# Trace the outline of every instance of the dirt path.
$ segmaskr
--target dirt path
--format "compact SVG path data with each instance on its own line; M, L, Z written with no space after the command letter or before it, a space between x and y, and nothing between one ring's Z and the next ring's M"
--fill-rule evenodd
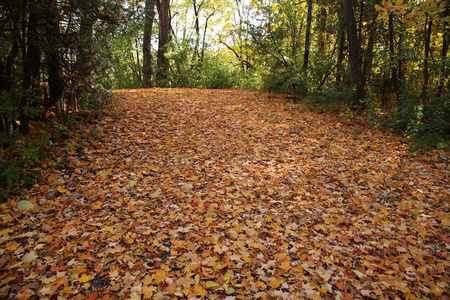
M437 152L413 157L395 136L369 130L362 126L352 127L333 116L299 112L281 99L269 99L263 93L222 90L167 89L117 91L116 96L121 108L90 127L85 134L73 135L42 171L45 179L14 201L0 206L0 299L197 299L426 299L443 299L449 296L449 225L449 165ZM23 203L24 199L34 204L34 209L21 211Z

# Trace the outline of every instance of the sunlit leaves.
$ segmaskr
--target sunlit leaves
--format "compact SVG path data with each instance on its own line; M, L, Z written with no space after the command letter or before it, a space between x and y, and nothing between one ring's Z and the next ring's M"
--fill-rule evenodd
M44 182L38 183L19 198L34 203L40 209L18 210L17 201L1 205L0 252L0 294L29 297L106 298L112 295L125 299L187 299L192 298L241 299L338 299L416 297L420 298L445 297L448 290L448 236L449 220L446 210L448 192L445 188L449 174L447 162L434 155L411 156L394 136L365 129L359 137L346 133L353 131L333 117L295 111L289 105L254 92L149 89L144 91L120 91L115 94L127 108L121 119L103 118L89 128L85 136L72 138L84 149L60 148L55 159L64 158L57 169L43 168ZM303 128L301 133L292 133L300 124Z

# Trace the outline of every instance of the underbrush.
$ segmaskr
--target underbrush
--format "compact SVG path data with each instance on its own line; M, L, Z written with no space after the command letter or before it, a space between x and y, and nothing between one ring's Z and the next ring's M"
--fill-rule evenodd
M66 116L64 122L61 119L57 120L35 121L31 123L29 135L23 135L17 130L10 134L0 133L0 203L4 202L13 197L19 195L22 190L31 186L40 180L42 169L54 164L54 154L59 144L63 142L73 134L83 134L83 129L87 124L95 122L99 115L98 111L95 112L73 113ZM109 114L114 116L114 112Z
M422 149L427 150L431 149L446 150L450 149L450 94L438 96L430 97L424 102L421 97L411 93L403 93L398 101L394 103L388 108L382 107L377 95L373 94L366 99L361 107L354 109L348 107L348 97L351 97L351 90L341 86L325 86L323 90L311 93L311 97L303 97L295 106L317 112L323 112L338 113L340 119L346 122L355 124L363 122L369 125L380 128L391 129L398 134L403 135L405 143L409 145L410 150L414 151Z
M61 128L54 130L55 136L48 132L41 132L31 135L25 136L15 131L12 135L7 136L4 134L0 136L1 149L0 158L0 202L4 202L10 197L16 195L21 189L33 185L40 176L41 169L48 159L49 155L55 148L54 139L63 135Z

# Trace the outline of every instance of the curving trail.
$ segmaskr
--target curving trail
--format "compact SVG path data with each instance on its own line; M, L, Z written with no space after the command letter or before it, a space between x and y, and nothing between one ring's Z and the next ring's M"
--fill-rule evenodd
M11 299L323 299L444 299L449 296L450 269L449 164L436 151L425 155L411 155L398 137L361 126L352 126L335 116L302 112L280 98L270 99L263 93L245 91L181 89L116 90L116 110L89 126L84 133L74 134L43 168L44 180L25 192L21 198L0 206L0 299ZM19 211L19 199L34 203L34 209Z

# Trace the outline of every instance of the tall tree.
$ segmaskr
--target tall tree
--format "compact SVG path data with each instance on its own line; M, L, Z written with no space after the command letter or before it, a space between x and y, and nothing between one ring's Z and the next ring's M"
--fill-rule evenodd
M390 62L391 60L390 67L390 74L392 87L395 93L398 94L399 92L398 74L397 70L397 66L395 63L394 32L394 22L393 18L394 18L392 13L390 13L389 16L388 26L389 36L389 44Z
M39 86L40 74L41 50L39 47L40 43L40 35L38 30L41 7L34 1L29 1L27 6L28 12L26 43L22 49L24 58L23 63L23 76L22 87L25 92L21 100L20 107L20 131L25 134L29 133L30 107L37 105L34 102L37 96L36 93Z
M309 56L310 48L310 39L311 31L312 11L313 2L312 0L308 0L307 3L307 20L305 38L304 56L303 63L302 71L306 73L307 72Z
M143 49L143 88L148 88L152 87L152 83L151 79L153 71L152 68L151 40L154 20L155 16L155 8L156 0L145 0L145 21L144 26Z
M49 95L44 104L46 109L57 105L62 96L64 88L64 82L62 76L62 69L60 47L61 41L59 13L57 7L51 4L48 8L49 14L47 18L48 20L46 31L46 50L48 74ZM83 56L82 52L79 56ZM82 64L86 64L85 60Z
M426 13L424 31L424 51L423 72L423 78L422 95L422 99L425 100L427 94L427 90L429 82L429 69L428 65L429 63L430 45L432 24L432 20L429 18L428 13Z
M353 96L351 104L353 108L354 107L358 106L363 98L364 86L363 87L361 66L362 64L361 53L361 49L360 42L358 38L358 35L352 0L343 0L343 6L345 17L347 24L347 35L349 46L349 56L352 79L352 83L355 90Z
M449 70L448 65L446 66L447 55L449 46L448 44L450 35L450 30L448 25L449 21L444 21L443 26L442 42L441 55L441 63L442 65L441 76L439 85L438 90L439 95L442 95L446 80L448 82L448 75ZM448 5L443 13L444 18L449 16L450 14L450 8Z
M156 2L159 18L159 36L157 56L157 70L156 74L158 80L166 80L168 73L168 65L166 57L166 54L169 43L170 21L169 13L170 7L170 0L157 0Z

